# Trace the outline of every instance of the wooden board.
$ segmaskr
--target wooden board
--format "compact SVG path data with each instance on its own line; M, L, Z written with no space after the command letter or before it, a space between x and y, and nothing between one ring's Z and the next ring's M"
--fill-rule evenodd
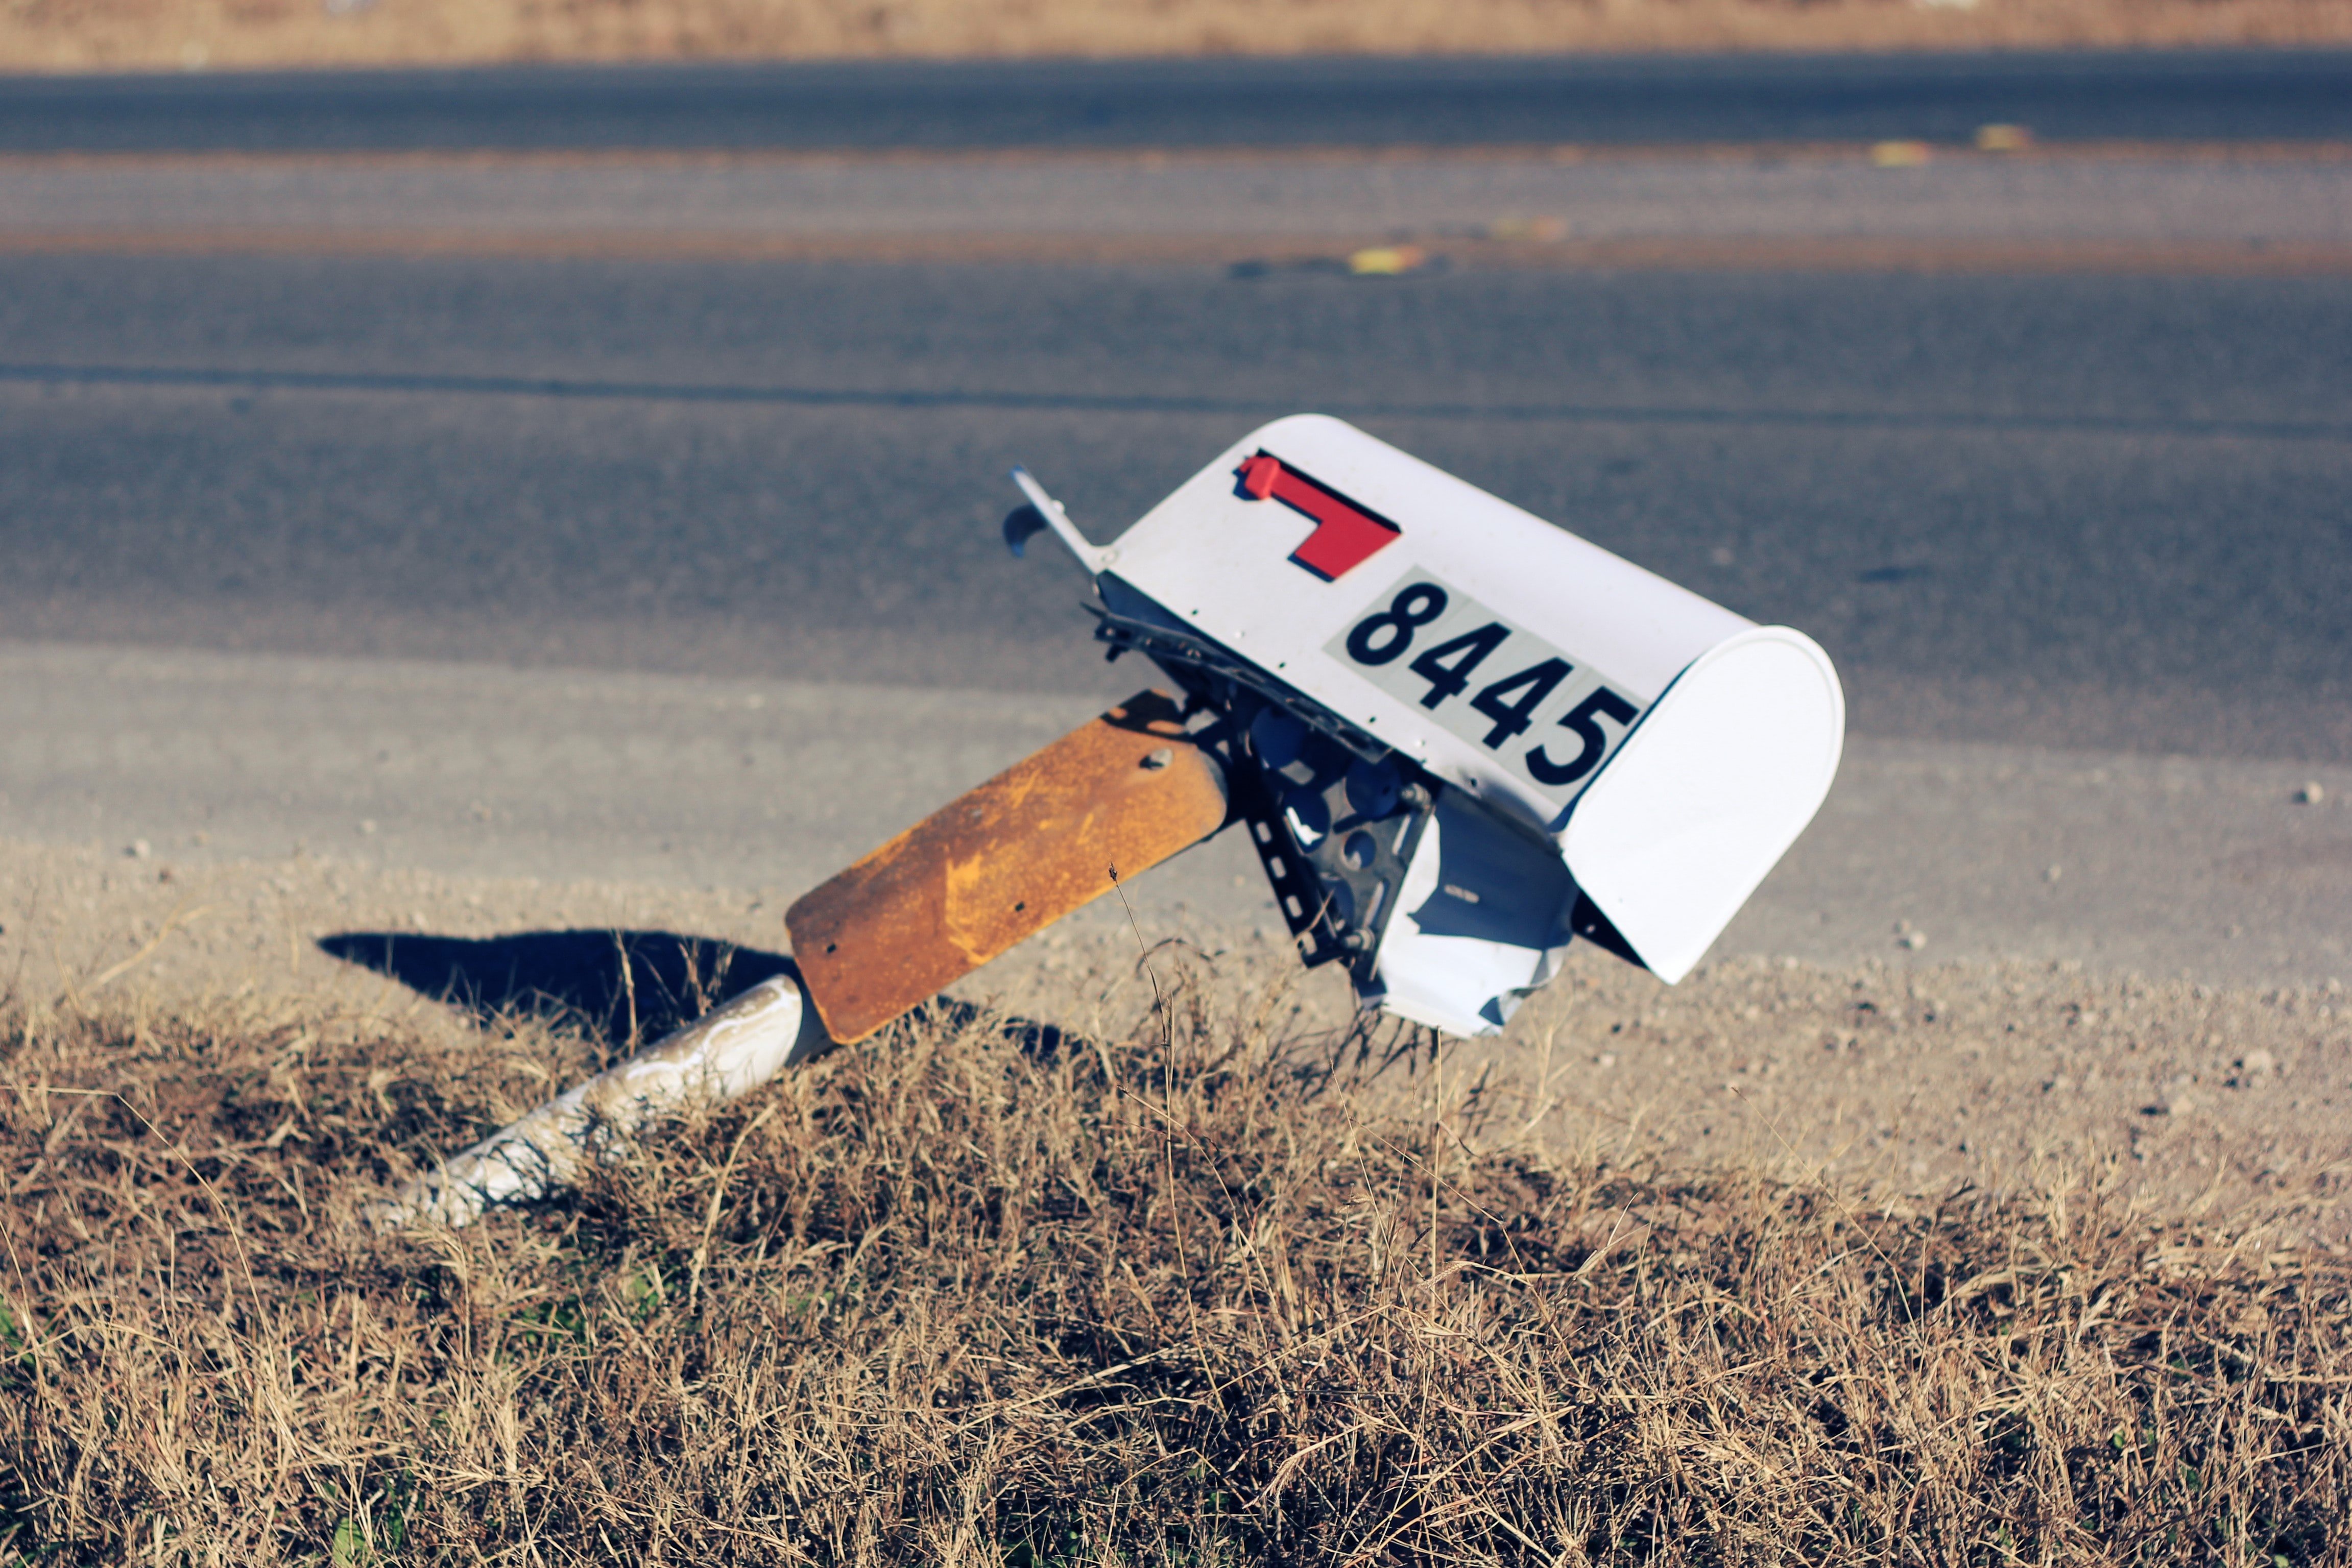
M785 917L793 956L829 1036L844 1044L862 1039L1028 936L1112 889L1114 876L1128 880L1214 832L1226 819L1223 771L1213 757L1185 737L1177 702L1148 691L1032 755L884 845L793 904Z

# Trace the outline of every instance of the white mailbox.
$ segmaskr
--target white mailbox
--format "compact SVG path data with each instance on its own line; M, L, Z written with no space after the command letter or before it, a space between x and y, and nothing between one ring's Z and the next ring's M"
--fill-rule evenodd
M1574 935L1601 942L1672 982L1687 973L1811 819L1827 792L1843 750L1843 697L1827 654L1799 631L1759 625L1333 418L1306 414L1278 420L1241 439L1107 547L1090 546L1024 474L1036 512L1007 525L1010 538L1051 526L1097 576L1107 640L1147 653L1202 701L1233 715L1235 752L1255 765L1264 794L1250 826L1301 946L1349 956L1360 994L1397 1015L1458 1033L1491 1032L1527 991L1548 981Z

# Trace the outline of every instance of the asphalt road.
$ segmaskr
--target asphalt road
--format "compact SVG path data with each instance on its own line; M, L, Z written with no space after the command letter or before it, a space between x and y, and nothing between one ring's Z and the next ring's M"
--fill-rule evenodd
M1986 122L2024 123L2046 141L2352 140L2352 50L2241 50L1933 56L999 62L494 69L0 79L0 152L661 148L1256 147L1874 141L1898 137L1964 141Z
M2214 150L2215 140L2337 136L2336 56L1965 61L994 68L478 75L303 83L9 84L0 121L89 144L330 148L319 156L0 160L0 836L225 857L310 852L449 873L745 888L782 900L1148 675L1095 656L1073 570L1002 551L1006 468L1027 463L1106 538L1250 425L1302 408L1335 413L1746 613L1815 633L1846 677L1855 739L1823 818L1727 937L1724 950L1845 959L2033 956L2294 985L2346 975L2352 920L2352 290L2344 174L2333 148ZM1527 159L1496 141L1960 137L1982 119L2023 119L2049 137L2161 137L2132 104L2165 102L2196 149L2087 149L1879 170L1850 150ZM1216 935L1271 919L1246 854L1221 842L1136 890L1150 916ZM1287 157L1339 117L1202 106L1293 78L1355 105L1352 136L1483 147L1455 159ZM408 146L429 119L438 135L494 146L504 123L598 157L373 160L331 151ZM1384 233L1424 240L1457 263L1392 280L1352 277L1330 257ZM917 149L947 126L969 148L1044 143L1041 154L833 159L811 141ZM1034 87L1055 76L1129 86L1096 122ZM658 147L709 144L719 125L762 156L661 162ZM1117 150L1154 135L1197 151L1165 162ZM1052 244L973 260L1007 232Z
M2320 761L2352 759L2352 283L2342 279L1472 272L1380 283L1307 271L1237 278L1218 268L0 257L0 622L10 638L630 668L713 675L1074 692L1105 689L1065 568L1008 559L993 536L1013 463L1027 463L1107 537L1253 423L1303 407L1337 413L1753 617L1806 627L1838 658L1861 734Z

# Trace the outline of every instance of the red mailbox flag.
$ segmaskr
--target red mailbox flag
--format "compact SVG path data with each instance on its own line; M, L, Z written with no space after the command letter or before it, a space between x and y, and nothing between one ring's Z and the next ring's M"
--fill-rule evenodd
M1318 527L1289 559L1328 581L1336 580L1399 537L1401 529L1263 452L1244 461L1239 471L1242 490L1255 499L1275 498L1307 515Z

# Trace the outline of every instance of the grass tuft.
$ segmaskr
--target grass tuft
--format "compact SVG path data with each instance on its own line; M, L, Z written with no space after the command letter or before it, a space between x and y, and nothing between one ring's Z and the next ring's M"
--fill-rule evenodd
M2258 1223L2154 1223L2089 1183L2009 1203L1964 1193L1916 1212L1738 1171L1615 1168L1518 1142L1507 1084L1456 1084L1413 1052L1375 1078L1359 1041L1272 1038L1181 982L1138 1028L1086 1039L937 1008L727 1110L646 1140L653 1155L568 1200L460 1231L373 1236L354 1213L381 1186L593 1064L592 1042L530 1021L443 1036L341 1018L16 1012L0 1030L0 1563L690 1561L1061 1564L1167 1563L2352 1563L2352 1275L2337 1256L2275 1249Z

